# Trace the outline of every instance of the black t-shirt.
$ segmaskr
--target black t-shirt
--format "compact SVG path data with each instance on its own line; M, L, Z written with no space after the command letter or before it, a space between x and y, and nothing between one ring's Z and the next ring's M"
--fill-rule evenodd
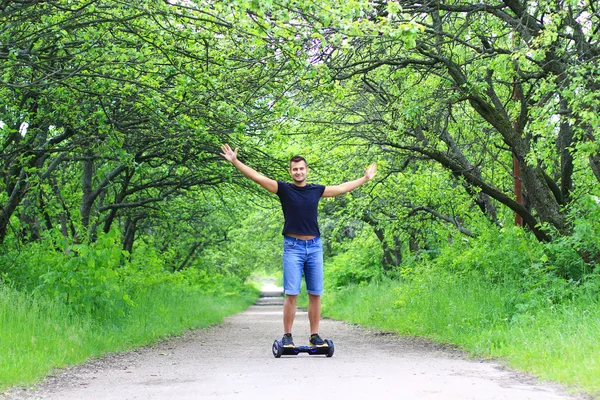
M317 219L317 213L318 203L324 192L326 186L315 184L310 184L300 187L288 182L277 181L278 185L277 194L280 200L285 220L282 234L291 233L302 235L309 235L320 236Z

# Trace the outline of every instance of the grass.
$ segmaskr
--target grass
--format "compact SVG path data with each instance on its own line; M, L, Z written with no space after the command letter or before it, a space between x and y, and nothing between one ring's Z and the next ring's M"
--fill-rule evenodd
M112 352L122 351L150 344L171 335L176 335L190 329L207 327L222 321L224 317L243 310L255 300L258 295L257 289L248 289L245 293L217 296L206 294L197 289L182 286L157 288L133 299L135 305L120 315L104 316L99 319L72 313L65 305L45 298L18 292L0 284L0 390L12 386L33 384L55 369L84 362L88 359Z
M516 368L531 372L543 378L563 383L575 388L581 388L590 393L600 396L600 383L598 379L600 372L600 341L598 334L600 327L600 309L598 305L582 308L580 304L568 304L556 310L546 309L531 317L531 321L508 325L506 334L496 333L502 340L502 345L490 350L490 355L508 360L509 364Z
M454 344L477 356L500 359L512 367L593 395L600 395L600 336L600 307L594 298L572 299L555 305L549 301L534 304L525 302L521 291L517 286L509 284L494 284L475 279L439 279L422 279L406 282L385 279L329 292L323 297L323 315L329 317L401 334L427 337L439 342Z

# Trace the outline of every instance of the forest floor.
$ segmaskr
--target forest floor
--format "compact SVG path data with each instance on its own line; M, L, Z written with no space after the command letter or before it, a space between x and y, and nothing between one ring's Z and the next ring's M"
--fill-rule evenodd
M130 352L108 355L82 365L58 371L34 388L14 388L0 395L0 399L275 399L399 399L571 399L585 399L586 395L569 393L558 385L542 382L531 376L506 369L501 363L471 358L456 349L419 338L398 336L391 333L373 331L325 318L321 324L321 336L333 340L336 349L332 358L303 354L273 358L271 347L274 339L280 339L282 331L282 297L275 297L280 292L271 288L271 292L263 290L263 297L244 312L227 318L223 323L208 329L195 330L148 347ZM294 327L295 345L308 345L309 330L307 314L299 310Z

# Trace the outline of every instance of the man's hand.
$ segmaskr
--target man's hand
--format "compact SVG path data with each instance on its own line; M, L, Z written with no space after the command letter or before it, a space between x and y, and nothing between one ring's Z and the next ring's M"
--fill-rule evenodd
M349 192L362 185L374 178L376 174L376 164L374 163L367 167L364 176L355 180L343 183L338 185L332 186L326 186L324 191L322 197L332 197Z
M237 146L233 151L229 145L230 144L223 144L221 147L222 151L223 152L219 154L222 156L228 161L232 163L237 159L237 154L238 150Z
M373 179L376 174L376 163L374 163L372 164L366 168L365 175L365 176L369 181Z
M238 148L236 147L233 151L229 145L230 144L222 144L221 148L223 152L219 154L230 162L245 176L253 181L257 183L267 190L272 193L277 193L278 187L277 181L273 180L262 175L250 167L247 166L237 159Z

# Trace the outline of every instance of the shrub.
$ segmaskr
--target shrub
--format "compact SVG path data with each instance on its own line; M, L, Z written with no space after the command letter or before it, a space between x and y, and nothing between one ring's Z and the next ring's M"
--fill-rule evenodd
M326 262L325 269L325 284L329 287L334 288L338 288L352 284L356 284L367 283L381 274L381 245L373 235L363 232L358 239L352 241L347 251L339 254Z
M518 228L510 228L499 231L494 229L485 230L478 238L466 238L462 241L443 248L440 254L435 260L436 264L459 276L467 276L474 273L491 282L498 283L521 278L524 270L528 268L534 260L538 260L542 257L543 247L529 234Z

